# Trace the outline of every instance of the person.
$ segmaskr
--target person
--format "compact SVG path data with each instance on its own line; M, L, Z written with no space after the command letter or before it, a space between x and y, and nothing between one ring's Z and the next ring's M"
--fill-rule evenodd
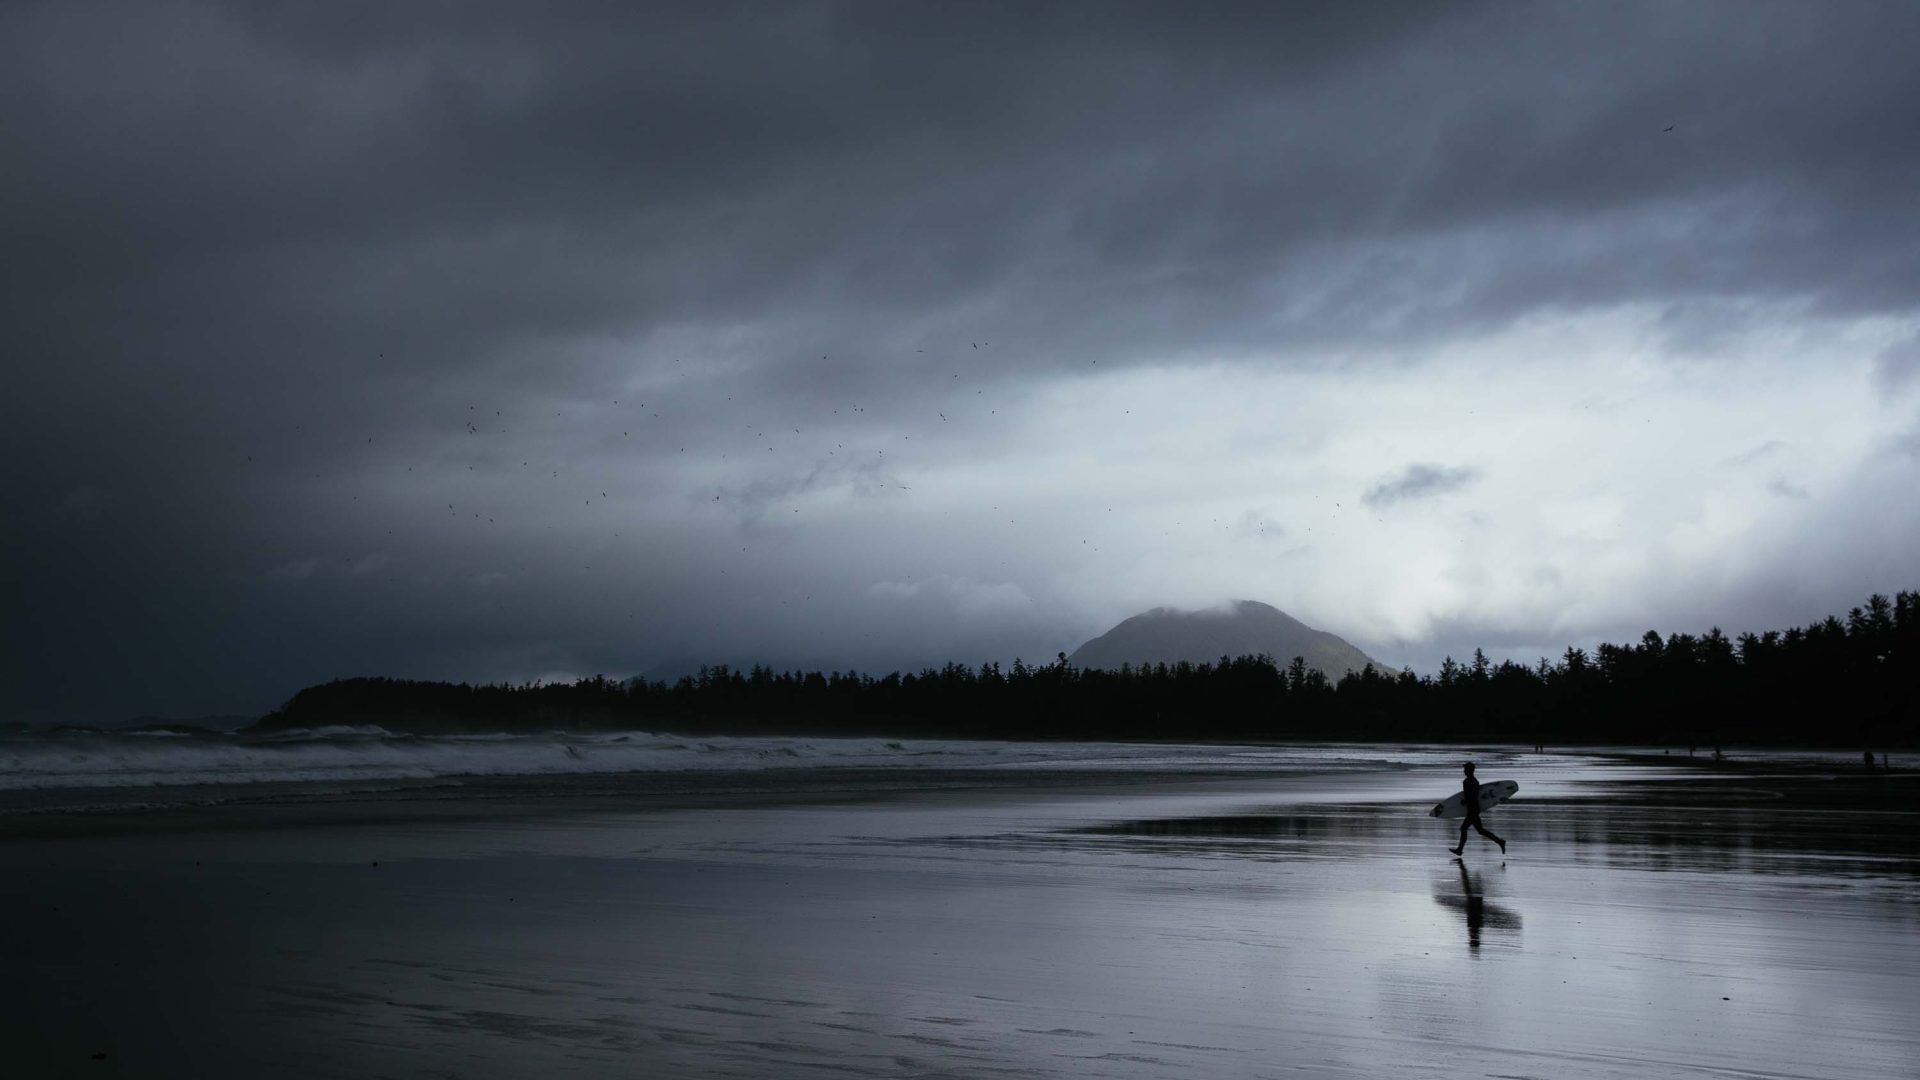
M1475 766L1471 761L1463 764L1464 775L1462 789L1465 814L1460 830L1459 844L1449 849L1456 856L1463 854L1469 828L1476 830L1483 836L1495 842L1504 855L1506 848L1505 840L1485 828L1480 816L1479 783L1475 776Z

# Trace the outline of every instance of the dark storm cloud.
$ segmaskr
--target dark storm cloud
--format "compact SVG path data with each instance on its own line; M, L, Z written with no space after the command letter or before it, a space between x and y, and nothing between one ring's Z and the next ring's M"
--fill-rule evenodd
M0 308L10 383L0 414L8 576L21 582L8 673L49 710L98 697L85 664L123 672L114 701L193 709L194 687L224 677L254 706L314 677L368 670L459 674L467 664L620 665L608 628L578 612L619 593L605 620L709 627L697 644L726 645L730 618L756 649L804 634L711 584L721 565L695 504L714 500L727 522L768 524L795 499L834 491L876 495L912 482L878 461L908 440L970 452L942 410L969 389L993 418L1052 376L1195 359L1298 366L1419 359L1426 348L1539 314L1649 304L1666 309L1673 341L1712 341L1760 309L1909 317L1920 289L1920 221L1907 210L1920 159L1920 77L1910 59L1920 10L1769 5L1604 7L768 4L447 5L13 4L0 17ZM759 588L812 573L793 548L726 572ZM640 535L648 568L616 588L597 576ZM1404 478L1388 499L1445 489L1445 470ZM1884 387L1907 386L1912 366L1895 348L1880 361ZM744 428L795 435L773 452L735 442ZM675 648L664 631L636 631L642 652ZM740 463L746 451L778 460L772 476Z
M804 474L761 478L741 485L722 485L716 489L711 501L738 515L743 522L763 522L777 525L784 521L780 513L797 515L800 511L793 501L811 493L829 490L842 490L862 498L878 498L910 488L888 471L883 460L832 462L814 467Z
M1408 466L1401 474L1377 482L1364 493L1362 501L1370 507L1387 507L1406 502L1429 499L1463 490L1479 478L1478 470L1467 467L1449 467L1417 463Z
M32 102L6 125L10 157L32 163L5 184L22 266L64 264L79 274L20 274L27 298L93 314L107 290L141 329L197 327L181 344L237 347L293 323L310 349L356 371L464 366L479 348L747 314L811 340L867 346L949 331L956 298L990 301L994 324L970 333L1047 347L987 363L1149 354L1170 340L1238 347L1333 334L1426 334L1543 305L1764 293L1851 307L1907 303L1920 261L1898 208L1915 160L1920 81L1902 60L1899 28L1843 21L1806 9L1651 9L1635 20L1614 12L1432 7L1277 12L1114 5L1053 7L826 5L565 8L541 18L483 8L394 15L378 8L86 8L56 4L16 15L10 99ZM1534 242L1574 224L1578 242Z

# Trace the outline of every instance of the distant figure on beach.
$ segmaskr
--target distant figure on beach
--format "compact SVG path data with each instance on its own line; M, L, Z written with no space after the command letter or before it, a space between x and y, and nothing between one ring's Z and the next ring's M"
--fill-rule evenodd
M1475 776L1475 766L1471 761L1463 764L1464 775L1462 789L1465 813L1460 830L1459 844L1449 849L1454 855L1462 855L1469 828L1476 830L1484 837L1494 841L1504 855L1506 846L1504 840L1487 829L1481 820L1479 794L1480 784Z
M1870 770L1874 769L1876 764L1874 752L1869 749L1863 752L1864 767Z

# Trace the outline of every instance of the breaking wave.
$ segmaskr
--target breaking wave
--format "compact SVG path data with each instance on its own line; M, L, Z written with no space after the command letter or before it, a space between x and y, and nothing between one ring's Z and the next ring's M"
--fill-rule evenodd
M83 731L17 732L0 735L0 790L91 788L330 781L423 780L459 777L656 772L743 771L808 768L940 769L1058 769L1128 771L1312 770L1327 771L1412 767L1427 763L1425 751L1394 752L1384 761L1380 748L1009 742L864 738L694 737L641 732L439 735L407 735L372 726L331 726L254 735Z

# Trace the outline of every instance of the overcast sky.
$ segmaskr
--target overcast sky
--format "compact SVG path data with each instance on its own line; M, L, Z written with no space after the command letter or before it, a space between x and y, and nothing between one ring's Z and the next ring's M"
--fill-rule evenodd
M1259 599L1416 671L1473 650L1525 658L1643 632L1798 625L1920 580L1920 6L1893 4L1280 5L978 4L97 4L63 0L0 11L0 421L7 712L31 720L265 711L310 682L361 674L478 680L674 672L702 662L872 670L1052 657L1143 608Z

